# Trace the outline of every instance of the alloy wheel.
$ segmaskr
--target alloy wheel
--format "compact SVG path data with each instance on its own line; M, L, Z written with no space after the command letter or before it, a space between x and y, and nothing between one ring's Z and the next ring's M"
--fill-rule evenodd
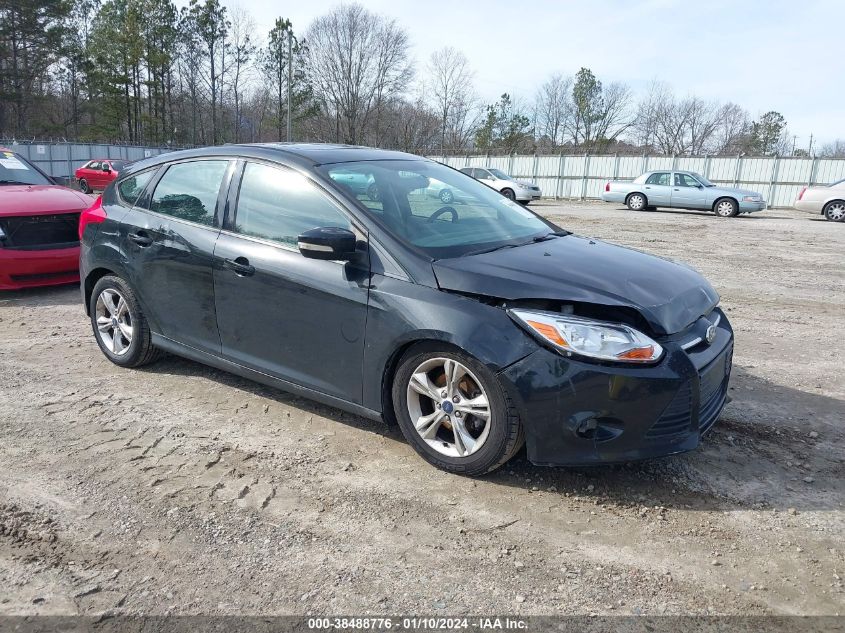
M488 439L491 422L491 410L488 397L478 378L464 365L450 358L437 357L424 361L412 373L407 386L407 406L410 419L419 435L428 445L441 454L450 457L466 457L478 451Z
M841 221L845 220L845 203L841 202L835 202L830 204L829 204L825 210L825 216L831 221Z
M111 288L106 288L98 296L95 309L96 313L97 333L106 349L118 356L124 355L130 348L134 333L132 316L127 302L118 290Z

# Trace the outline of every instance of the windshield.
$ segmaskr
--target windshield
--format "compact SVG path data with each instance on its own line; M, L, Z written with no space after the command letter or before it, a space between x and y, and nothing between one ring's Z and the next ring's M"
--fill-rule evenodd
M839 181L837 181L827 186L831 187L835 187L842 184L845 184L845 179Z
M323 165L318 169L356 199L363 210L392 234L435 259L455 257L475 252L526 243L560 230L521 206L463 173L430 161L365 161Z
M52 184L47 178L28 163L21 157L11 151L3 150L0 153L0 185L21 184Z
M113 169L117 171L123 170L127 163L127 162L122 160L111 160L110 162Z
M701 184L707 187L711 187L716 186L706 178L695 172L690 172Z
M493 168L487 170L497 178L504 180L511 180L510 176L500 170Z

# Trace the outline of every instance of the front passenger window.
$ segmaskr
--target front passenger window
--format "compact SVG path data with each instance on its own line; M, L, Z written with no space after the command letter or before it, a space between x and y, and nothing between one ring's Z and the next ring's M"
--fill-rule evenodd
M351 229L351 224L330 199L298 172L254 163L246 163L238 197L235 231L242 234L269 240L296 247L298 236L311 229L330 226Z
M214 223L215 212L219 191L228 164L227 160L209 160L173 164L169 167L155 188L150 207L151 211L176 218L210 226Z

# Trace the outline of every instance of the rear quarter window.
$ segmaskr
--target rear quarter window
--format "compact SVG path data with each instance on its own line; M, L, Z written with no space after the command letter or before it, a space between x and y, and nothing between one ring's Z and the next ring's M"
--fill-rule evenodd
M125 206L134 206L141 194L156 172L156 169L151 169L122 179L116 184L116 189L120 203Z

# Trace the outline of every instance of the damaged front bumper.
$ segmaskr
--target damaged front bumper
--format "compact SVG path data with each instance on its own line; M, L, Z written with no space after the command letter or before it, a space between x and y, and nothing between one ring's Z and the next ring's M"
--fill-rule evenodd
M654 366L602 365L564 356L542 347L499 374L518 406L524 426L529 461L539 465L577 465L632 461L680 453L697 448L702 435L715 423L726 401L733 351L733 331L721 311L716 310L720 317L712 342L708 345L701 336L699 344L689 345L679 338L660 342L666 351L663 359Z

